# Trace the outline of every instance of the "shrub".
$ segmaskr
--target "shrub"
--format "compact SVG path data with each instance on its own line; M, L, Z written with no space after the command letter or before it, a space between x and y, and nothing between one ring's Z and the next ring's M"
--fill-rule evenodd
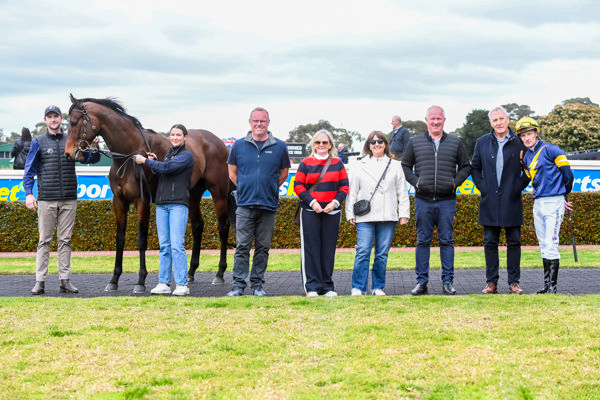
M111 200L83 200L79 201L72 242L73 251L114 251L116 227ZM0 252L31 252L36 250L38 241L37 214L26 209L24 202L0 202ZM569 197L574 204L575 210L571 216L577 244L599 244L600 237L600 191L599 192L573 193ZM471 194L458 195L455 220L454 241L456 246L483 246L483 229L477 222L478 216L479 196ZM280 210L277 214L272 248L300 248L299 229L292 223L296 205L296 198L280 198ZM205 224L202 245L202 249L218 249L220 244L213 204L210 199L202 199L201 208ZM414 215L414 199L411 195L411 219L407 225L397 225L392 247L413 247L416 243L416 229ZM537 245L532 213L533 202L531 194L524 194L524 224L522 228L522 245ZM356 243L356 228L346 221L344 210L338 240L338 248L354 247ZM125 250L137 250L137 211L132 207L129 211ZM152 205L148 242L148 249L159 249L155 222L155 206ZM571 244L568 215L565 215L559 240L563 244ZM193 244L189 224L186 236L186 248L190 249ZM235 231L231 229L228 244L229 248L235 248ZM435 235L433 245L438 245ZM51 250L56 251L55 241Z

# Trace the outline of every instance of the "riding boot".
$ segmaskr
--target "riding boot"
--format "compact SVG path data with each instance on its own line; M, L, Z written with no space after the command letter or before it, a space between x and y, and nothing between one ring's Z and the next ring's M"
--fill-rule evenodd
M544 287L540 289L535 293L537 294L541 294L548 293L550 286L550 260L544 258L543 260L544 274Z
M559 267L559 259L553 259L555 260L550 260L550 284L549 288L548 293L555 294L557 293L557 282Z
M78 293L78 289L71 284L70 279L61 279L60 282L60 292L65 293Z

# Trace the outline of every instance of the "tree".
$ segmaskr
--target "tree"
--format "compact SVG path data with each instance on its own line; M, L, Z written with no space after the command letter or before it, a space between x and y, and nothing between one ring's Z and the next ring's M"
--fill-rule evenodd
M600 148L600 108L596 105L589 105L578 103L568 103L564 105L557 105L548 115L541 118L540 123L541 133L544 140L554 143L566 151L573 151Z
M506 110L509 114L510 119L513 121L517 121L524 117L531 117L537 119L538 117L534 115L535 112L527 105L519 105L516 103L512 103L508 104L502 105Z
M488 110L480 109L475 109L466 116L466 122L462 127L457 129L456 133L460 136L470 157L473 153L476 141L480 137L490 132L491 128L488 115Z
M592 105L598 107L599 105L595 103L593 103L589 97L575 97L577 98L573 98L565 100L561 103L563 106L569 104L577 104Z
M427 125L424 121L418 120L408 120L402 122L402 126L406 128L410 133L411 137L422 133L427 132Z

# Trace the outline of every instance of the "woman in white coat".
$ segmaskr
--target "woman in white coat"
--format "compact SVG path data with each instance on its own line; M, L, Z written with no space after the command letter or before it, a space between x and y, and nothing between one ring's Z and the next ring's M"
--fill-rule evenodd
M371 252L374 242L375 254L372 270L372 294L381 296L385 296L384 288L388 255L398 221L402 224L406 224L410 216L410 205L406 183L400 161L392 159L387 138L381 131L374 131L368 136L363 149L363 156L358 165L353 167L350 171L350 190L346 203L346 217L350 223L356 225L357 233L357 241L356 254L352 278L352 288L351 292L353 296L365 294L367 290L369 267ZM361 216L354 216L353 206L356 201L370 199L371 208L370 212Z

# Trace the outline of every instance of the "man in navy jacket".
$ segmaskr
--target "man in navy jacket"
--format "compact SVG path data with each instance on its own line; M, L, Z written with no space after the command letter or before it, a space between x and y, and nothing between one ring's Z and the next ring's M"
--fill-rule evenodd
M263 296L267 293L263 290L264 276L268 263L269 252L275 224L275 217L279 204L279 187L286 181L290 165L289 155L285 142L274 137L268 129L269 123L269 113L263 108L255 108L251 113L249 121L251 129L245 138L236 140L231 150L228 160L229 175L232 182L237 185L236 236L236 247L233 270L233 284L228 296L243 296L249 271L250 251L254 240L255 248L250 279L253 296Z
M497 288L499 276L499 261L498 248L500 232L504 228L507 245L507 265L508 281L510 293L517 294L524 293L520 287L521 227L523 219L522 191L527 187L529 180L521 165L521 155L526 149L517 135L509 129L509 117L507 111L502 107L496 107L489 112L490 123L493 128L492 132L479 138L476 143L471 163L473 181L481 193L478 223L484 227L484 250L486 265L486 280L487 284L481 293L488 294L497 293Z

